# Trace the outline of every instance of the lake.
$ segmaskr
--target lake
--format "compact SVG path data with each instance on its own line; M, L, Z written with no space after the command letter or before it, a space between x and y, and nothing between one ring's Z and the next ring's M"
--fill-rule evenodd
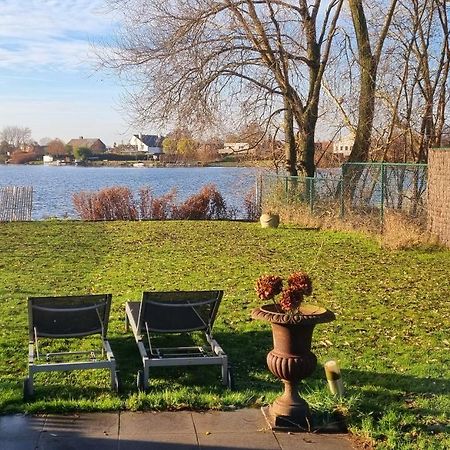
M142 187L150 187L157 197L176 188L178 193L177 198L180 202L200 190L206 184L214 184L222 195L229 206L237 209L240 215L243 215L244 207L243 199L250 190L255 188L256 178L261 169L253 168L223 167L188 167L166 168L137 168L95 167L28 165L0 165L0 186L33 186L33 202L32 219L37 220L51 217L66 218L78 218L72 203L72 195L81 191L96 191L104 187L121 186L126 186L136 193Z

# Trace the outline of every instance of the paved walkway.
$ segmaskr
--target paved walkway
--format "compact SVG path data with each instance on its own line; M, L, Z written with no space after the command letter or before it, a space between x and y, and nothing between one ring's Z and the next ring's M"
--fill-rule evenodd
M305 450L350 450L354 448L346 435L303 433L274 433L268 427L259 409L244 409L231 412L142 412L89 413L66 415L27 416L22 415L0 416L0 450L78 450L101 450L105 449L126 450L165 450L212 449Z

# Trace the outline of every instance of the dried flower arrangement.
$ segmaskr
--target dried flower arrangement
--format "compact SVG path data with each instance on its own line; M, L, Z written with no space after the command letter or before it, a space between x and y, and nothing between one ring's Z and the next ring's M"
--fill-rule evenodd
M283 287L283 279L275 275L263 275L257 279L255 287L258 297L262 300L272 300L277 310L288 314L294 314L299 312L299 308L305 296L311 295L312 291L312 281L308 274L301 271L290 274L287 280L287 287ZM275 298L280 294L279 299Z

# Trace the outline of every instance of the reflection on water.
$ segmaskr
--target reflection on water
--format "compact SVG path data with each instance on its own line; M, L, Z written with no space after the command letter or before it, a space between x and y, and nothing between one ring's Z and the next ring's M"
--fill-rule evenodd
M34 220L51 217L61 217L77 218L71 199L73 194L82 191L95 191L104 187L119 186L127 186L136 193L140 187L149 186L158 197L174 188L176 188L178 202L199 191L202 186L213 183L225 198L228 206L235 208L242 214L243 208L243 199L250 189L254 189L258 169L250 168L209 168L131 168L54 166L0 165L0 186L33 186L34 192L32 216Z

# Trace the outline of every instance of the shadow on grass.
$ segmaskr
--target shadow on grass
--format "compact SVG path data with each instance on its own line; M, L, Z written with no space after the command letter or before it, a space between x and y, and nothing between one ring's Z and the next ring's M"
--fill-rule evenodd
M366 418L370 417L374 422L394 422L399 431L406 432L417 428L432 434L450 432L450 424L446 421L439 420L438 416L445 417L449 409L439 401L439 396L450 396L450 380L427 377L423 378L405 374L368 372L354 369L346 369L342 371L345 384L349 394L355 394L358 400L350 414L354 423L359 424ZM420 406L420 403L428 399L430 403L429 407Z
M214 337L219 343L227 354L233 371L236 390L253 389L258 386L263 390L270 389L279 390L279 382L269 375L266 364L267 349L272 348L272 336L270 331L253 331L241 333L214 333ZM204 387L216 390L221 378L220 371L220 366L193 366L189 367L174 367L152 368L150 383L156 383L159 387L182 383ZM118 363L123 390L136 390L136 374L142 367L141 359L133 336L124 335L114 337L109 339L112 348Z
M220 367L209 366L156 368L151 371L149 392L144 394L138 392L136 385L136 373L143 366L134 338L131 334L115 335L109 339L118 364L122 386L119 397L109 389L107 371L101 376L77 377L74 383L64 383L64 373L46 383L37 379L35 401L30 405L23 405L21 380L1 382L0 389L3 393L0 403L0 411L5 412L27 411L32 412L45 411L49 412L82 411L114 409L199 409L256 406L268 404L283 391L282 383L267 371L266 354L272 347L272 335L270 329L241 332L216 332L214 336L228 355L233 369L235 381L235 392L229 392L221 383ZM319 414L331 417L336 408L343 404L348 406L348 414L353 424L360 424L367 416L380 421L387 410L400 414L432 416L445 414L444 407L434 403L430 408L419 403L415 400L450 394L450 380L434 378L423 378L397 373L378 373L352 369L343 369L343 378L349 395L342 402L332 398L325 391L326 382L323 367L319 364L313 375L302 385L300 394L309 392L319 404Z
M431 377L422 378L404 374L392 373L382 373L370 372L352 369L344 369L344 376L351 380L353 384L376 386L387 390L398 391L403 391L407 393L418 394L450 394L450 380L446 379L431 378Z

